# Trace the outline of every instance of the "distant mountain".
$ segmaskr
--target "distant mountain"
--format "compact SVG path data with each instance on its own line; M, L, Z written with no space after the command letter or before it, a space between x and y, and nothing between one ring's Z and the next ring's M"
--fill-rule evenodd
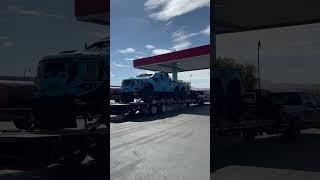
M191 87L191 90L202 91L210 91L210 88L197 88Z
M15 81L33 81L34 79L34 77L25 77L11 76L0 76L0 80L4 80Z
M274 83L270 81L266 80L261 80L261 88L273 91L319 91L320 89L320 84L308 84L290 83Z

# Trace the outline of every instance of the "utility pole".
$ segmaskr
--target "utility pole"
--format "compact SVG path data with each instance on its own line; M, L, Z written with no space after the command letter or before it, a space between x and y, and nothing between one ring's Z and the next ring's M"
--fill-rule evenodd
M26 73L29 72L30 73L31 72L31 68L30 67L26 67L24 70L24 79L26 79Z
M261 85L260 70L260 53L261 43L259 39L258 44L258 106L260 110L261 91Z

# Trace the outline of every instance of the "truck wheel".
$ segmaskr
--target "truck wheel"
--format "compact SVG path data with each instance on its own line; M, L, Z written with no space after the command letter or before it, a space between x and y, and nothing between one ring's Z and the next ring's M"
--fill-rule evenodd
M198 103L198 105L204 105L204 101L200 100Z
M87 137L76 135L69 135L71 136L66 136L61 138L59 142L57 142L57 147L52 155L53 161L53 163L60 164L64 166L64 167L68 167L72 168L73 167L81 164L88 154L88 142L86 138Z
M301 135L301 128L299 124L299 120L292 120L289 127L285 133L286 136L290 139L294 140L299 136Z
M246 141L252 142L254 141L257 134L257 133L256 129L252 128L248 128L250 129L243 130L243 136Z
M159 111L162 115L163 114L167 112L167 107L165 103L162 103L159 107Z
M131 98L131 96L126 94L122 94L120 98L120 103L121 102L124 103L129 103L133 101L134 100L132 96ZM116 103L118 101L119 102L119 101L118 99L116 102L115 100Z
M154 99L154 90L152 86L153 85L148 85L144 87L142 88L144 89L142 89L140 94L141 98L144 102L149 103L153 101Z
M107 149L105 144L105 146L99 145L101 146L98 146L93 149L88 153L90 157L91 157L96 161L98 165L105 166L107 163Z
M150 110L149 110L152 115L153 113L153 115L158 113L158 109L156 105L152 104L150 107Z
M29 121L29 119L17 119L19 120L14 120L13 122L16 128L22 130L27 130L31 128L32 126L32 121Z
M66 167L73 167L79 165L83 162L87 155L87 153L85 152L77 152L80 154L76 154L68 155L69 156L65 158L65 159L60 163Z
M180 98L180 92L178 88L176 87L174 91L174 92L173 96L174 100L179 100Z

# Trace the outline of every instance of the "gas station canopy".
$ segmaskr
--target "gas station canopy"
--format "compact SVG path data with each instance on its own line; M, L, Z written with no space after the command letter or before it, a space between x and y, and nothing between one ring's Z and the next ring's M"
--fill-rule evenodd
M77 19L77 20L82 21L99 24L104 25L109 25L110 23L110 5L109 0L75 0L75 15Z
M178 51L160 55L145 58L139 59L133 61L133 64L135 68L144 69L155 71L161 71L169 73L176 71L180 72L204 69L208 69L210 64L210 45L206 45L202 46L189 49Z
M216 32L218 34L236 32L255 30L271 28L283 27L316 23L320 23L320 15L319 11L320 7L320 1L318 0L248 0L216 0L215 8Z
M290 26L301 25L316 23L320 23L320 15L319 11L320 7L320 0L310 0L306 1L300 0L215 0L215 10L214 8L216 34L232 33L239 32L272 28L286 27ZM134 60L134 67L137 68L155 71L176 72L189 71L203 69L210 69L210 45L209 45L199 47L171 53L140 59ZM197 54L196 51L201 51L202 53Z

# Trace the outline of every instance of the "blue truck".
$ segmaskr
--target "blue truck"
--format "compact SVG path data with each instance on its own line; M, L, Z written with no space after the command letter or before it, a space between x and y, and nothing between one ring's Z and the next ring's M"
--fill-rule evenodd
M91 120L96 119L100 119L106 121L106 104L108 96L107 91L109 84L109 79L107 75L109 72L109 61L108 40L101 40L81 50L66 51L56 54L43 57L40 61L37 68L37 74L35 82L37 86L35 96L35 100L33 106L35 123L33 124L38 127L36 128L53 130L67 128L76 128L76 117L81 116L85 119Z
M1 131L0 138L1 149L0 150L0 160L23 162L43 168L53 164L60 164L66 166L70 166L79 165L88 155L103 167L108 163L107 142L108 128L106 107L108 103L109 74L109 39L104 39L84 48L80 50L66 51L44 57L40 61L37 68L37 75L35 79L35 90L33 98L32 112L33 116L32 121L27 120L23 122L19 122L18 130L6 131ZM85 123L78 121L83 119Z
M122 80L120 102L115 101L114 103L111 103L111 107L110 112L113 115L122 115L145 114L150 115L163 114L173 110L178 109L184 107L188 107L192 104L196 104L200 105L204 104L204 101L201 101L200 94L198 94L194 91L190 90L190 88L185 82L172 80L168 74L164 72L156 72L153 74L141 74L134 78L130 78Z
M183 83L172 80L168 74L164 72L157 72L153 74L142 74L134 78L130 78L122 81L121 91L122 89L121 101L125 103L129 102L133 102L136 98L144 101L145 102L150 102L154 100L168 99L172 98L175 100L181 100L185 99L188 92L188 87Z

